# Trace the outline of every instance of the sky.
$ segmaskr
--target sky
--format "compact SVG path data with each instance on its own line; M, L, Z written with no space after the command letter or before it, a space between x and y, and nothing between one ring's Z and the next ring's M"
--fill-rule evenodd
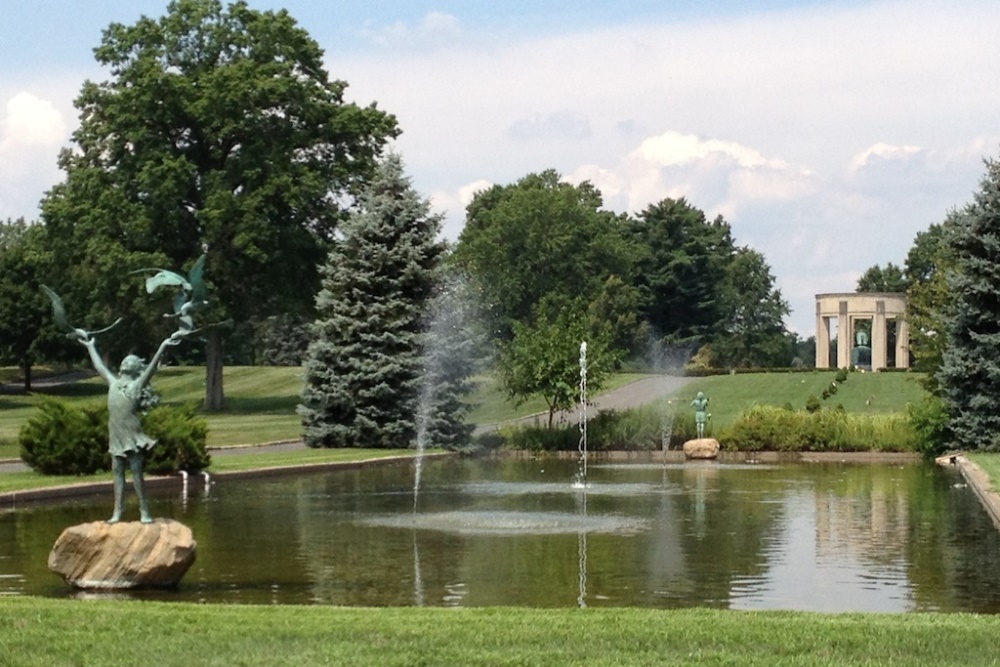
M815 294L854 291L858 277L871 265L902 264L916 234L972 201L989 159L1000 159L1000 4L994 0L625 0L607 1L497 0L249 0L248 5L261 10L286 9L324 50L329 74L348 83L347 99L395 113L403 134L393 143L414 185L443 217L445 237L456 240L464 222L464 208L476 191L552 167L571 183L589 180L601 190L607 210L635 214L666 197L684 198L712 218L721 214L732 227L735 243L762 251L792 312L785 323L804 338L815 334ZM38 200L62 177L55 160L78 124L73 102L84 81L109 78L92 57L106 26L165 14L166 0L0 0L0 218L38 219Z

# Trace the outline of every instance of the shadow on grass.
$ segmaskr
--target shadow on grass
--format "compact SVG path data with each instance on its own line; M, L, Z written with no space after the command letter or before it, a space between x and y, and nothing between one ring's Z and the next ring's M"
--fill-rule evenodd
M71 398L81 398L101 396L107 394L107 386L103 384L84 382L74 382L65 384L37 388L32 391L32 395Z
M261 414L274 413L283 414L294 413L300 399L296 396L266 396L264 397L226 397L226 409L222 413L252 413Z

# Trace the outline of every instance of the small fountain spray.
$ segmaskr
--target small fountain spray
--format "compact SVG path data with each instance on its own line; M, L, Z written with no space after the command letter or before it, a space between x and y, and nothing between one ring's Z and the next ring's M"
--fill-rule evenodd
M586 488L587 482L587 344L585 340L580 345L580 355L579 359L580 371L580 417L579 421L580 435L578 448L579 454L578 472L574 484L574 488Z

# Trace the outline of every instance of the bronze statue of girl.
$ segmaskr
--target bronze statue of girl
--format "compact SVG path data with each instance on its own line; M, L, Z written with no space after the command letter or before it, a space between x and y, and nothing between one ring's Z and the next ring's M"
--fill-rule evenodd
M140 399L144 389L157 369L167 348L179 344L188 332L179 330L162 342L148 365L135 355L127 355L121 363L118 376L111 372L104 363L96 347L96 340L86 332L79 330L75 338L87 348L94 367L109 385L108 399L109 451L111 455L114 480L114 511L108 523L120 522L124 509L125 470L127 465L131 470L134 488L139 501L141 522L149 524L153 521L145 494L143 472L144 454L157 443L144 433L138 415Z

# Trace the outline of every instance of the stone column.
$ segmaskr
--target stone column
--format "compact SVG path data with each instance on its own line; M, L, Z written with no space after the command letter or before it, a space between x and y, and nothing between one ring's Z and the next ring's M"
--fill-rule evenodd
M822 315L820 304L817 301L816 308L816 314L817 328L815 358L815 368L829 368L829 361L830 322L829 318Z
M909 340L908 323L904 317L897 317L895 321L896 331L896 340L895 359L897 368L909 368Z
M848 313L848 303L845 299L839 302L838 331L837 360L837 368L846 368L850 366L851 360L850 355L852 344L853 323Z
M872 352L871 365L873 372L887 367L887 334L885 302L879 299L876 303L876 312L872 322L872 338L871 342Z

